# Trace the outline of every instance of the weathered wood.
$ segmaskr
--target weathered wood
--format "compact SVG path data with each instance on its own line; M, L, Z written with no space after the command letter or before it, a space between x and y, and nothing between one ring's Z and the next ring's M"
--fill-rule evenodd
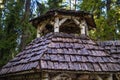
M77 26L78 25L81 23L75 18L73 18L73 20Z
M110 76L109 74L105 80L113 80L113 77L111 73Z
M88 34L88 28L87 24L85 20L81 20L80 26L81 30L81 34L89 35Z
M96 79L99 80L104 80L98 75L96 75Z
M113 56L119 63L120 61L120 40L114 40L116 41L112 40L114 41L98 41L97 43L102 47L108 52L110 52L108 53L112 55L110 56ZM112 60L111 61L112 63Z
M43 30L44 29L46 24L48 23L45 22L40 25L38 25L37 30L37 37L41 37L41 34Z
M52 26L53 26L55 22L51 20L50 23Z
M72 80L71 76L68 74L62 73L64 74L60 74L54 77L52 80Z
M0 74L10 73L14 72L25 71L32 69L35 71L37 70L35 69L40 69L52 71L61 71L59 72L66 71L70 71L78 73L92 73L92 72L96 73L100 73L100 74L104 73L106 74L112 72L118 72L119 70L119 64L115 59L110 56L105 52L104 53L104 48L103 50L99 50L99 47L94 41L91 43L92 40L90 39L86 36L81 35L81 36L71 34L63 33L48 33L50 34L46 34L46 36L39 38L37 38L30 43L24 50L24 51L18 54L17 56L1 69ZM41 65L40 68L38 67L39 63L38 62L39 60L43 61L39 64ZM13 66L13 67L11 66L12 64ZM57 58L54 58L55 57Z
M81 34L85 34L85 22L83 21L81 21L80 26L81 30Z
M85 28L85 32L88 37L89 35L88 30L88 26L86 22L85 23L86 27Z
M55 19L54 30L54 32L59 32L59 18L57 16Z
M43 72L42 75L42 79L40 80L49 80L49 74L47 72Z
M79 80L89 80L89 75L85 74L81 75L76 79Z
M75 19L79 20L81 18L77 16L64 15L59 14L59 15L56 16L59 17L61 19L65 18L70 19Z
M40 37L40 27L37 27L37 37Z
M67 10L63 10L59 9L61 10L51 10L46 13L48 14L42 15L41 16L31 20L29 21L32 22L33 25L36 26L40 23L44 21L46 21L46 19L50 19L50 18L58 16L59 18L63 17L67 18L68 17L69 18L74 17L83 19L84 18L85 18L87 23L88 23L89 27L94 28L96 27L94 20L92 15L83 11L79 11Z
M116 74L116 78L119 80L120 80L120 74Z
M59 21L59 26L60 26L69 18L63 18L63 19Z

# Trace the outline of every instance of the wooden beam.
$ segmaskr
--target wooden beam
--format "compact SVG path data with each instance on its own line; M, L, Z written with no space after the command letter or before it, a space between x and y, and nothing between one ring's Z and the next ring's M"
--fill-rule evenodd
M77 26L78 25L81 24L79 23L81 22L76 19L74 17L73 20Z
M60 14L55 17L59 17L60 19L64 18L71 19L81 19L81 17L77 16L64 15L63 15Z
M69 18L63 18L63 19L59 21L59 26L60 26Z

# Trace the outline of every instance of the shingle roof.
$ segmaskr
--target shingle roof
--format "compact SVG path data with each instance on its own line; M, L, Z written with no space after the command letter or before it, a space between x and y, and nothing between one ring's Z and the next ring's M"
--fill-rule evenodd
M52 16L56 16L56 12L58 15L64 15L69 16L80 17L81 19L85 19L87 23L90 27L88 28L96 28L96 25L93 18L93 15L87 12L83 11L67 10L59 9L60 10L56 9L55 10L51 10L49 11L45 14L37 17L29 21L35 26L36 28L38 24L43 21L47 20L49 17L49 19L54 17Z
M99 46L93 41L84 35L78 36L73 34L61 33L50 33L40 38L37 38L34 40L21 52L12 60L7 63L2 69L0 72L0 74L4 74L17 72L29 70L33 69L46 70L57 70L71 71L90 72L119 72L120 70L120 64L106 52L103 50L105 49Z
M98 44L104 48L105 48L106 52L107 50L109 54L110 52L110 56L111 55L117 60L118 60L119 63L120 61L120 41L118 40L114 41L98 41Z

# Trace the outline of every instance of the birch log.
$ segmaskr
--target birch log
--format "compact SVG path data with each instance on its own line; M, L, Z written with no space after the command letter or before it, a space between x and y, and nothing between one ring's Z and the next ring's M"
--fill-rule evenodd
M59 32L59 18L57 16L55 19L54 30L54 32Z

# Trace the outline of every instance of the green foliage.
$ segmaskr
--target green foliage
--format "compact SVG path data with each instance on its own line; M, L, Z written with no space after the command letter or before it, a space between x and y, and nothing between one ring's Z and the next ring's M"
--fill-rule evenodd
M120 5L116 4L118 2L115 0L111 0L111 3L107 2L107 0L103 1L105 0L82 0L82 1L80 5L80 10L88 11L89 12L93 14L94 16L95 21L96 25L97 28L95 30L91 30L90 32L90 36L95 39L98 40L115 40L120 38L120 37L117 36L119 36L119 32L116 32L116 30L119 31L119 29L117 25L119 24L119 18L118 16L120 15L119 10ZM109 5L111 6L108 6Z
M58 9L62 7L61 4L62 6L62 0L48 0L48 3L47 3L49 7L47 8L50 9Z
M8 1L6 0L5 7L2 11L1 9L1 13L4 13L0 15L0 21L1 19L0 24L0 67L7 63L8 61L8 60L12 59L21 49L20 45L21 43L16 40L22 41L21 40L22 33L29 34L30 37L27 38L27 40L25 40L24 44L26 44L32 40L34 37L35 39L35 31L34 27L31 26L29 22L29 19L25 19L24 23L22 20L23 20L23 16L25 12L24 9L24 0L17 0L19 1L12 0Z

